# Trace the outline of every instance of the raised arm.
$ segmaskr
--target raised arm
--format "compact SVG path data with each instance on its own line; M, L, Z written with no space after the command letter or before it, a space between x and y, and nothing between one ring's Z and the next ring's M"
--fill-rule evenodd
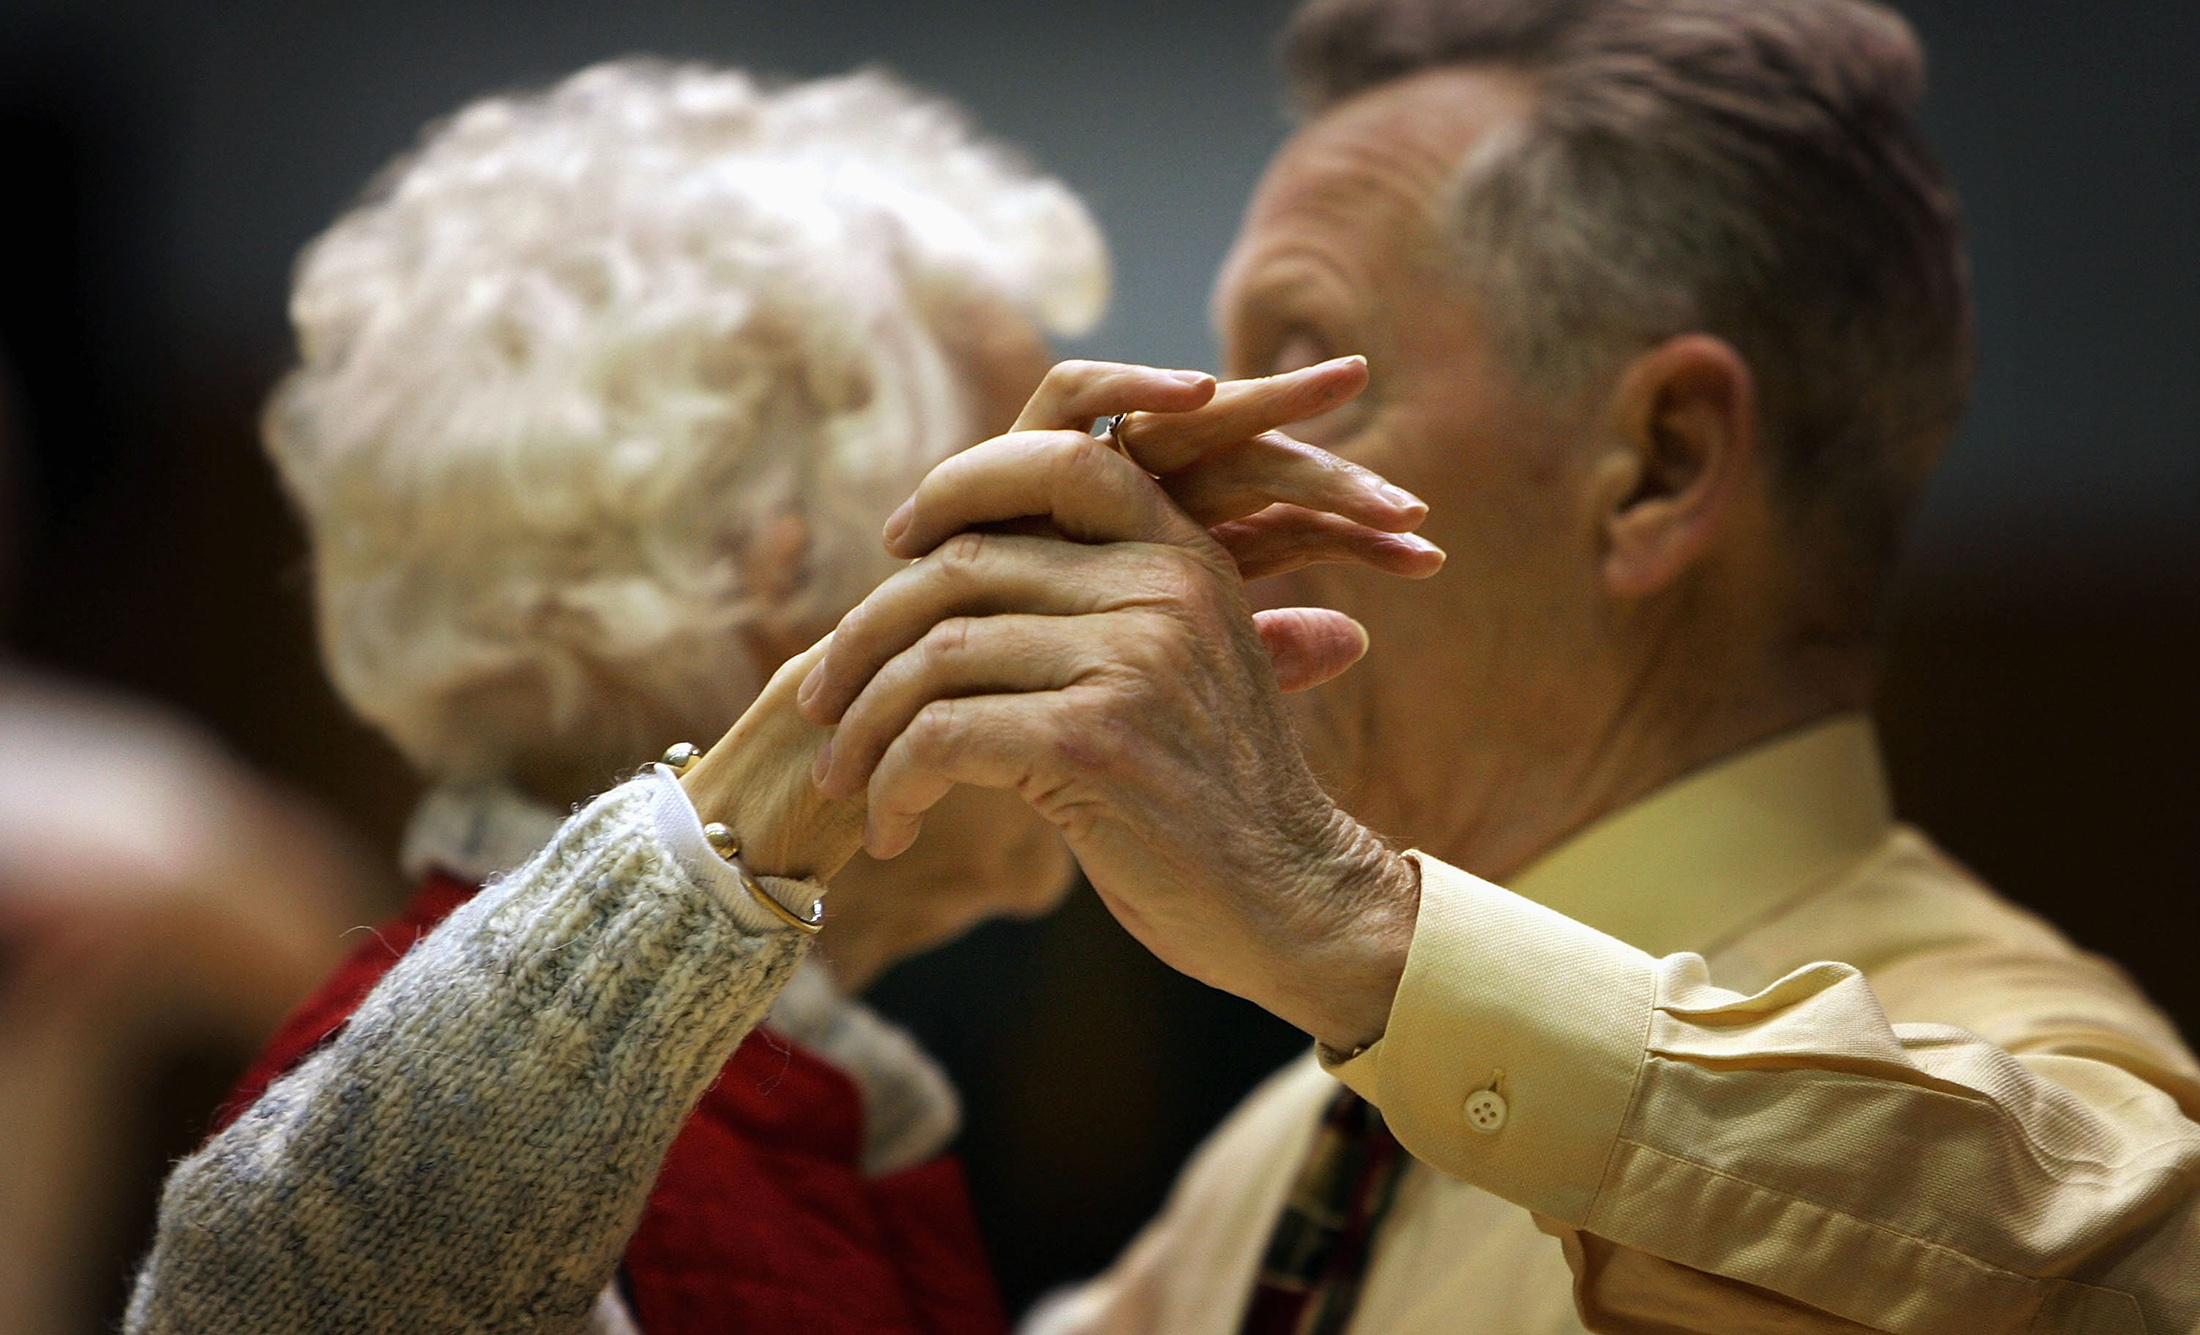
M616 1268L673 1135L733 1050L763 1016L808 943L754 900L703 837L701 815L667 770L657 769L598 798L570 819L546 849L455 913L396 965L337 1036L174 1172L164 1194L156 1243L139 1277L127 1320L130 1331L557 1331L579 1329ZM701 812L755 832L748 855L763 878L763 887L805 913L824 879L853 852L861 810L818 799L807 777L819 735L789 707L808 655L783 669L734 729L688 772L703 790Z

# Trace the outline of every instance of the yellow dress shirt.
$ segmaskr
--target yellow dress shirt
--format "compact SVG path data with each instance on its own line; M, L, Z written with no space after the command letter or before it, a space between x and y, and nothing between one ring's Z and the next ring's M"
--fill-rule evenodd
M1310 1054L1257 1089L1189 1163L1167 1205L1109 1273L1034 1313L1028 1335L1227 1335L1235 1330L1268 1235L1338 1078L1374 1102L1416 1159L1380 1233L1352 1329L1363 1334L1622 1332L2200 1332L2200 1066L2122 974L1987 890L1914 831L1893 822L1870 723L1852 714L1789 734L1680 781L1591 827L1499 888L1421 854L1423 907L1384 1039L1327 1071Z

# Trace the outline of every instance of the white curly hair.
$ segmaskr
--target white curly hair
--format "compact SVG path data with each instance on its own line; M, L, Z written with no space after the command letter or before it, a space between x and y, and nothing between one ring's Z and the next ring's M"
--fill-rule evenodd
M301 362L276 389L264 419L266 444L310 532L322 652L339 693L432 777L477 780L544 763L613 767L655 752L673 727L715 736L759 686L759 628L830 622L890 572L878 526L932 464L974 439L973 376L948 351L975 320L1032 322L1055 334L1082 332L1105 306L1108 264L1099 230L1072 192L976 134L958 110L873 70L776 88L734 71L630 59L591 67L542 92L485 98L436 126L300 257L290 306ZM758 576L776 560L793 578Z

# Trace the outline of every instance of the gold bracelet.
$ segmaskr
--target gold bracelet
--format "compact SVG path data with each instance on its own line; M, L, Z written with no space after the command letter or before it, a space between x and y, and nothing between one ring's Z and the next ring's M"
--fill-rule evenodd
M743 865L735 861L735 866L744 887L756 902L786 925L806 935L815 935L823 928L822 900L813 901L812 916L805 918L788 908L767 891Z
M765 889L740 857L741 845L728 826L718 822L711 822L703 826L703 835L712 848L736 873L743 888L756 903L786 926L808 935L815 935L823 926L822 900L813 901L811 916L805 917L788 908ZM664 754L663 761L677 775L684 774L703 753L692 744L683 742L674 745Z
M759 905L785 925L810 935L816 934L823 926L822 901L814 901L810 917L803 917L787 907L765 889L740 857L740 846L737 839L726 825L714 821L703 827L704 837L714 850L736 873L743 888Z

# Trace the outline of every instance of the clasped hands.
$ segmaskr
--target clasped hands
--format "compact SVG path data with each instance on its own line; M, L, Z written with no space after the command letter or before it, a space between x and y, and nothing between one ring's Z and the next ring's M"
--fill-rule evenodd
M1370 472L1277 431L1355 396L1366 384L1365 362L1348 357L1270 379L1221 383L1199 373L1071 361L1053 369L1011 431L943 461L885 524L887 550L913 562L881 585L824 641L782 668L741 721L684 779L699 808L729 817L761 870L826 876L860 846L888 858L915 840L925 811L957 783L1015 791L1059 829L1104 903L1136 938L1174 969L1252 1000L1341 1051L1379 1037L1401 972L1419 895L1414 867L1331 803L1303 759L1281 695L1337 676L1366 651L1365 632L1343 614L1310 607L1253 613L1244 582L1319 561L1349 561L1412 579L1435 573L1443 553L1413 534L1426 505ZM1121 413L1120 453L1088 432L1094 419Z

